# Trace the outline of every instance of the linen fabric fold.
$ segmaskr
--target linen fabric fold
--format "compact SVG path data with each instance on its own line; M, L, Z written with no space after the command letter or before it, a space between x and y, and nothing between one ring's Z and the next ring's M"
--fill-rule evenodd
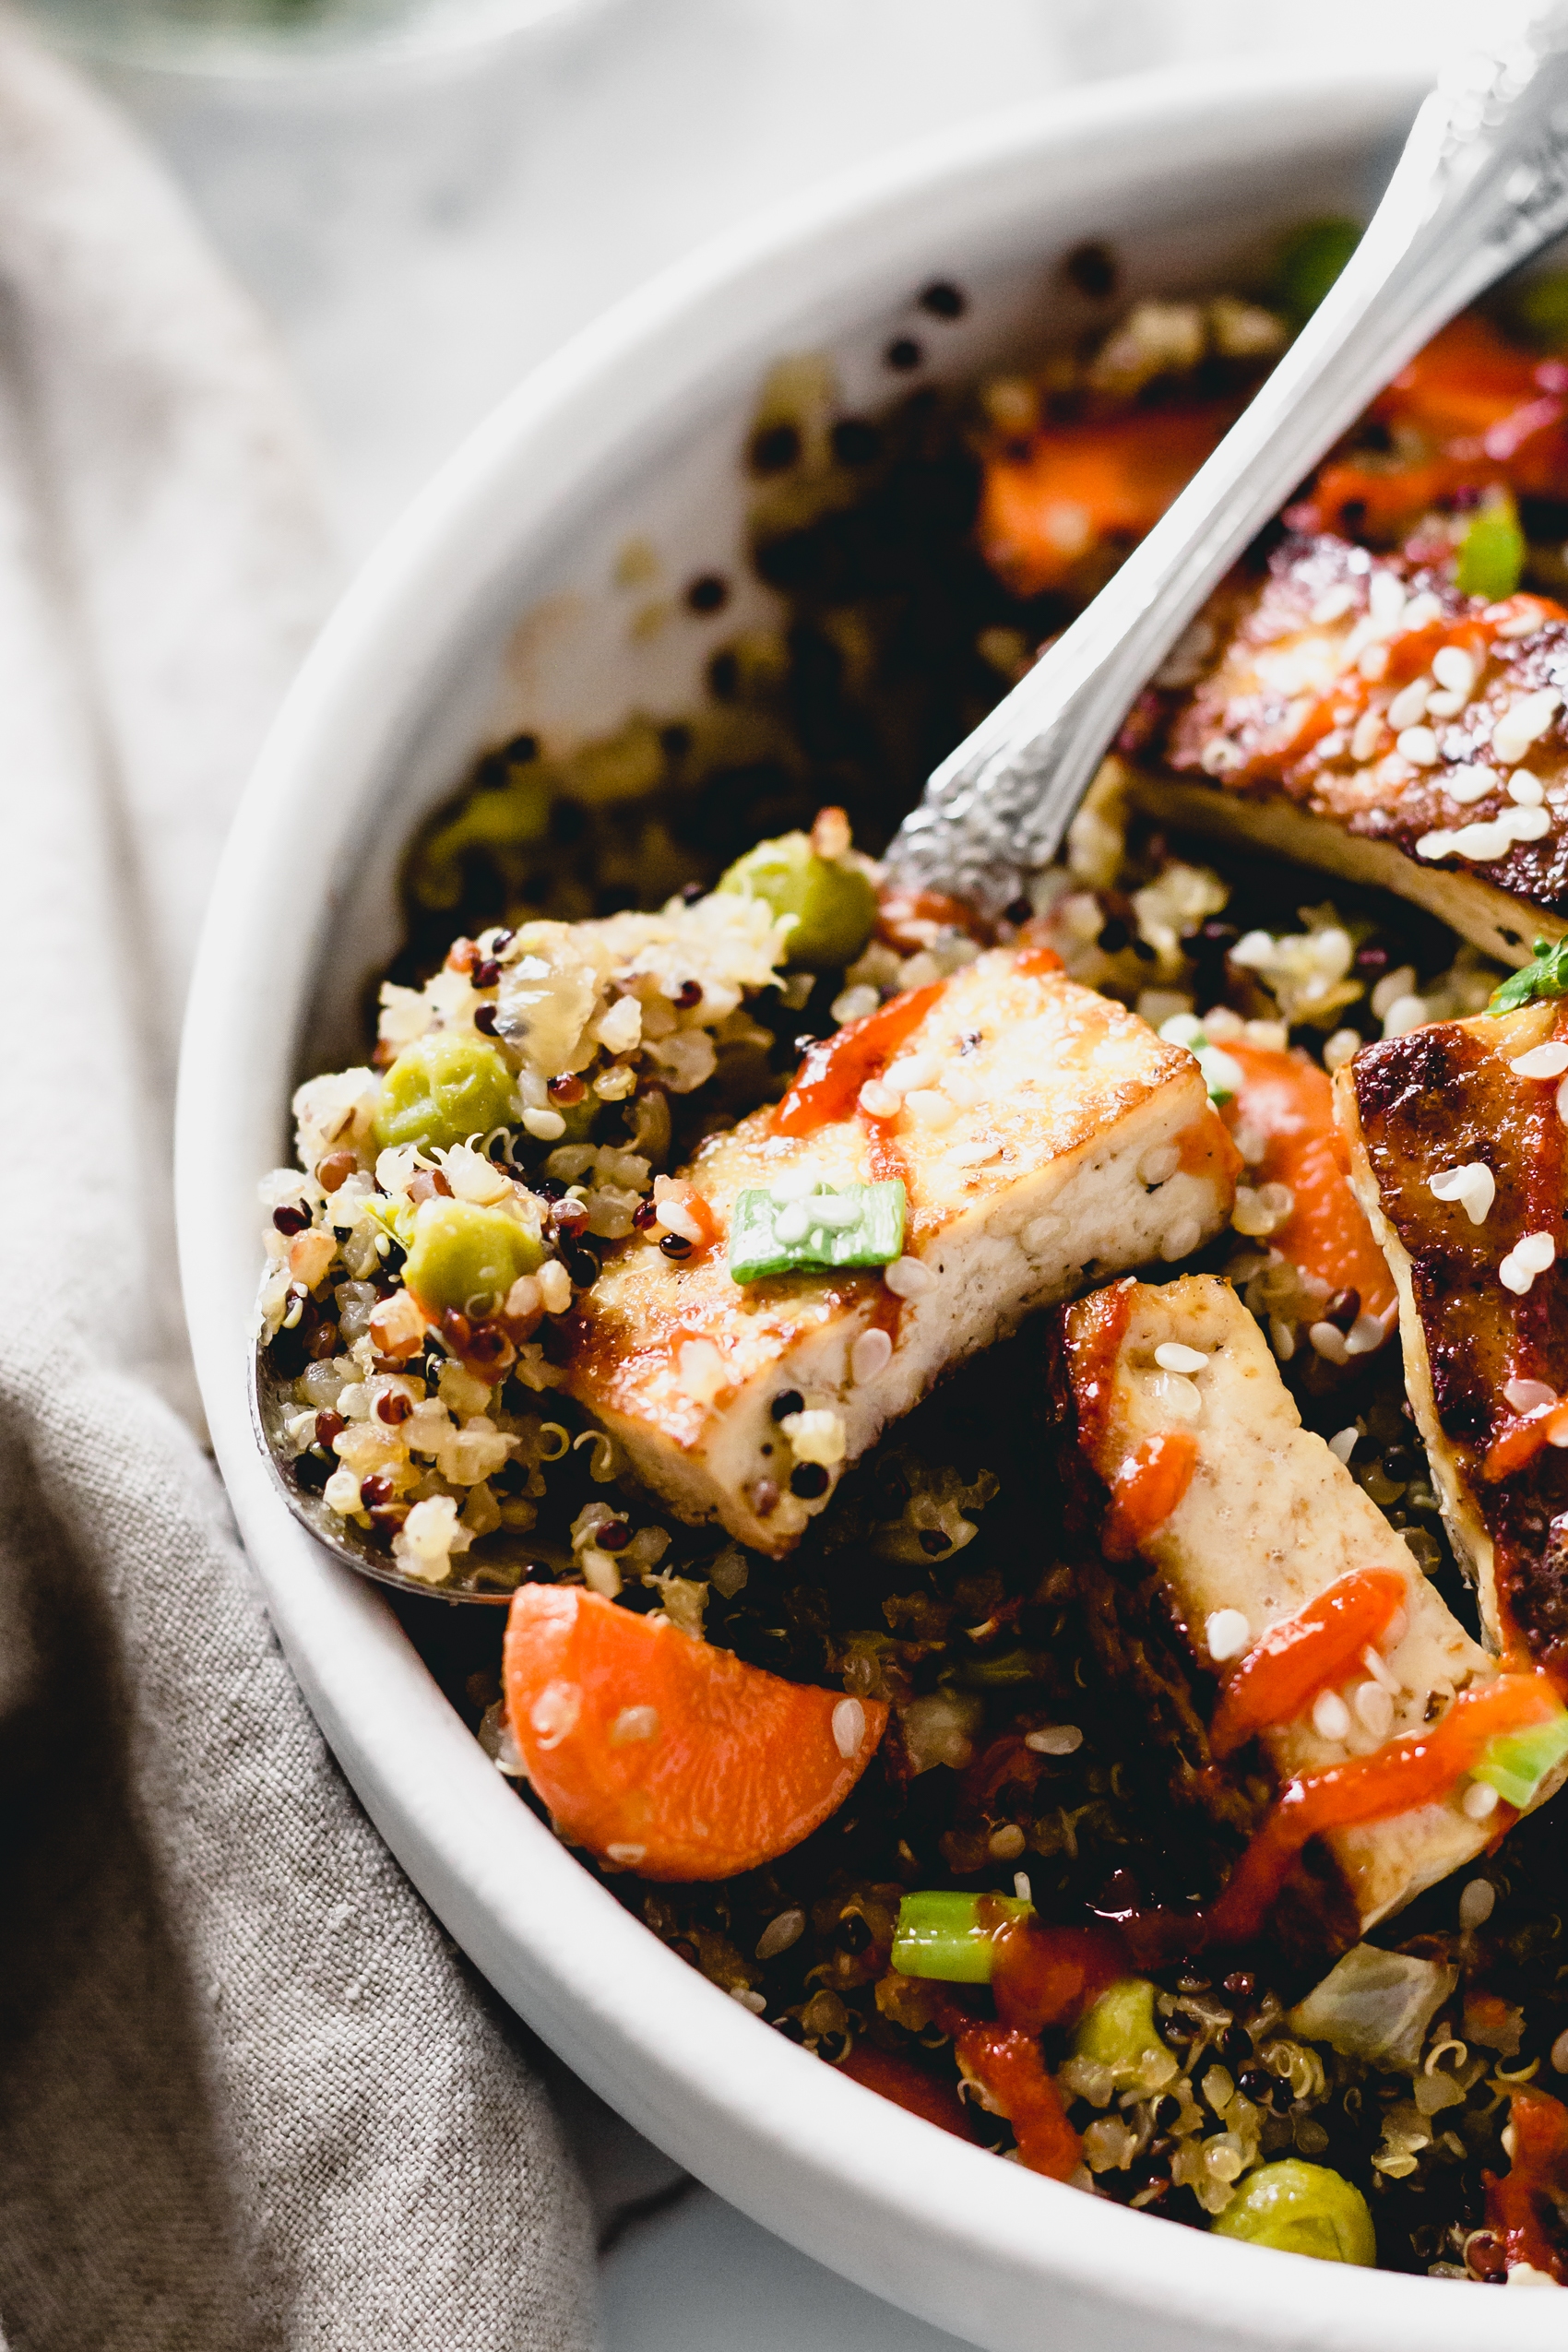
M585 2352L594 2334L587 2206L521 2034L406 1883L334 1765L279 1652L192 1424L170 1223L168 1135L180 992L213 860L247 762L321 611L330 572L311 453L267 337L132 136L8 15L0 14L0 806L7 983L0 992L0 2333L12 2352Z

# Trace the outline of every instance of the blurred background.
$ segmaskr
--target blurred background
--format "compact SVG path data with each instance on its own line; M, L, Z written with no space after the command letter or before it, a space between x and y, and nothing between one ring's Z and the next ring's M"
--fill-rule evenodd
M232 267L275 323L317 437L345 571L362 557L426 477L524 373L610 304L721 228L807 184L926 132L1108 77L1271 52L1432 60L1479 13L1461 0L26 0L33 14L124 102L163 154ZM603 2232L609 2352L939 2352L951 2341L832 2278L693 2186L553 2066L552 2074L588 2171Z

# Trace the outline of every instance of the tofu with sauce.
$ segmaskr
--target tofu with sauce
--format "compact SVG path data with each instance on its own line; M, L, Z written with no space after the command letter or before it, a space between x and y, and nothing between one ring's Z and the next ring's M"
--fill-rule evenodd
M1568 1419L1559 1401L1568 1396L1567 1130L1557 1100L1568 1065L1568 1020L1561 1004L1537 1002L1507 1014L1431 1025L1365 1048L1336 1075L1336 1113L1350 1143L1351 1182L1386 1255L1397 1287L1408 1387L1456 1553L1473 1574L1487 1640L1497 1649L1561 1670L1568 1665Z
M899 1050L883 1083L897 1091L892 1114L867 1120L853 1104L807 1135L780 1134L773 1107L707 1141L686 1172L719 1229L719 1243L683 1265L640 1239L624 1245L584 1300L565 1383L624 1447L639 1477L690 1521L717 1520L742 1542L778 1556L790 1550L844 1471L952 1365L1013 1330L1024 1315L1127 1267L1185 1256L1227 1224L1238 1162L1191 1053L1163 1041L1126 1008L1006 950L992 950L947 980ZM909 1194L903 1257L891 1271L795 1272L740 1286L730 1274L725 1247L737 1194L814 1167L835 1187L885 1176L894 1154Z
M1257 1324L1227 1282L1218 1277L1188 1276L1158 1288L1127 1282L1065 1309L1062 1318L1063 1398L1090 1515L1084 1567L1099 1647L1137 1682L1166 1643L1183 1652L1190 1678L1182 1724L1165 1724L1185 1749L1185 1794L1247 1834L1255 1828L1273 1791L1213 1760L1207 1747L1209 1682L1266 1633L1354 1571L1392 1571L1406 1592L1376 1654L1365 1653L1327 1702L1262 1733L1258 1744L1276 1781L1345 1763L1424 1724L1431 1707L1497 1668L1453 1616L1404 1543L1325 1442L1303 1427ZM1486 1849L1498 1824L1467 1816L1460 1793L1378 1823L1339 1830L1326 1839L1334 1875L1317 1890L1329 1936L1347 1942ZM1188 1475L1160 1482L1139 1511L1134 1489L1150 1458L1174 1437ZM1105 1534L1122 1566L1103 1567L1097 1558ZM1110 1492L1117 1529L1095 1525Z

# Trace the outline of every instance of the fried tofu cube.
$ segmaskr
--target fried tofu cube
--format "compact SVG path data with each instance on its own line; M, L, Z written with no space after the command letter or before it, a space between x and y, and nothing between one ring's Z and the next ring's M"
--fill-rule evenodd
M894 1154L908 1193L904 1253L895 1268L790 1273L741 1285L731 1277L723 1241L683 1265L640 1239L626 1245L586 1298L566 1384L624 1447L639 1477L690 1521L716 1520L743 1543L779 1557L793 1546L844 1472L946 1369L1012 1331L1025 1315L1126 1267L1185 1256L1227 1223L1238 1162L1191 1053L1162 1040L1127 1009L1005 950L991 950L947 980L885 1075L899 1090L894 1113L871 1123L853 1107L807 1135L780 1134L771 1108L706 1143L686 1173L725 1238L741 1192L771 1186L811 1164L834 1187L885 1178Z
M1324 1440L1303 1427L1256 1322L1224 1279L1191 1275L1160 1287L1125 1283L1064 1310L1063 1360L1077 1450L1101 1489L1123 1493L1157 1441L1175 1440L1187 1470L1113 1532L1111 1550L1131 1555L1117 1580L1176 1632L1201 1692L1269 1631L1354 1571L1384 1570L1400 1579L1406 1594L1375 1656L1364 1654L1326 1705L1264 1730L1258 1742L1278 1783L1370 1753L1427 1722L1430 1709L1497 1667L1451 1613L1407 1546ZM1325 1838L1336 1881L1323 1891L1328 1934L1348 1942L1487 1848L1497 1823L1468 1817L1458 1788L1447 1800ZM1245 1830L1260 1816L1239 1777L1206 1756L1186 1782L1191 1796Z

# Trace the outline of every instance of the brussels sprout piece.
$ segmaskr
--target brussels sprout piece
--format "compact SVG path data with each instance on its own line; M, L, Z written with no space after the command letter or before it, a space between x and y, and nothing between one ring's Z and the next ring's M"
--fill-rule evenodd
M1505 496L1488 503L1477 512L1458 545L1456 584L1462 593L1499 600L1512 595L1518 588L1526 552L1526 542L1512 498Z
M515 1079L501 1051L482 1037L469 1032L435 1030L414 1041L398 1055L386 1074L373 1130L378 1148L414 1145L423 1149L448 1148L506 1122L513 1108Z
M1277 296L1298 323L1303 322L1320 304L1359 244L1362 232L1360 225L1348 219L1329 218L1304 224L1286 238L1278 252L1276 274Z
M531 1272L542 1262L543 1251L538 1235L505 1211L438 1196L420 1204L404 1274L406 1287L426 1309L484 1313L490 1302L503 1300L519 1276Z
M1376 2264L1375 2233L1368 2204L1360 2191L1335 2170L1293 2157L1265 2165L1243 2179L1233 2200L1213 2222L1213 2233L1311 2257L1370 2267Z
M806 834L794 832L754 847L728 869L717 886L719 890L765 900L777 918L795 917L785 942L789 964L816 969L837 968L855 960L865 945L876 917L876 897L871 883L858 867L817 857Z
M1150 2091L1170 2079L1178 2072L1178 2061L1158 2035L1154 2014L1155 1985L1145 1978L1128 1978L1114 1982L1098 1998L1078 2025L1072 2045L1072 2056L1110 2070L1115 2090Z
M1033 1907L1016 1898L933 1890L907 1894L902 1898L892 1954L893 1966L906 1976L952 1982L990 1983L992 1969L994 1928L1001 1916L1012 1920L1028 1916Z

